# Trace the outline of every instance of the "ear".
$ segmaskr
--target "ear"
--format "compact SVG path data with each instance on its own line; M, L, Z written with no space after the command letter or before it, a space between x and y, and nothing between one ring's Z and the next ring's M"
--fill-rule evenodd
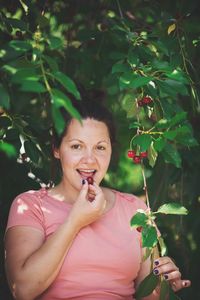
M53 154L56 159L60 159L60 155L59 150L58 148L53 148Z

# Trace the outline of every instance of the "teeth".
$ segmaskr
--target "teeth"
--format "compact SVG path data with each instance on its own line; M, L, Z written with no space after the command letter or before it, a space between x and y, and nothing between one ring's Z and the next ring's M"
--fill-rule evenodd
M95 170L78 170L81 172L90 173L95 172Z

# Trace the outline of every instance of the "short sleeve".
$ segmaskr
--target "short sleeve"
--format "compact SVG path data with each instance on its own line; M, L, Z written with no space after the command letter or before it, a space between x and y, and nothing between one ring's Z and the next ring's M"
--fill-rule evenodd
M123 194L123 197L124 195L126 199L130 201L134 206L135 212L136 214L138 209L143 209L141 210L147 211L148 209L148 207L144 200L141 198L131 194ZM161 235L161 234L155 221L154 224L154 225L156 229L158 237L162 236Z
M23 193L16 197L13 202L10 209L9 214L6 230L6 231L10 228L16 226L22 225L23 226L28 226L39 229L40 230L44 232L44 217L42 212L41 203L40 204L41 200L36 194L37 193L33 191L29 191L24 193Z

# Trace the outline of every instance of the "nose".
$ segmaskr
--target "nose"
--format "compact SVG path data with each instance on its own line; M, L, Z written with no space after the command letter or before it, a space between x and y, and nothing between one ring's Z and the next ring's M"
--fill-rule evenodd
M84 152L82 159L83 162L92 163L94 163L96 160L96 158L92 149L86 149Z

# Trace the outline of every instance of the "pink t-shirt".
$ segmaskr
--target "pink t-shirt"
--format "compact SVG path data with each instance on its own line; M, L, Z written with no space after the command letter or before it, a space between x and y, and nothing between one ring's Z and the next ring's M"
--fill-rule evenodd
M144 202L135 196L114 191L116 198L114 207L95 222L80 230L72 244L66 256L58 275L55 280L43 294L36 299L41 300L56 300L63 299L86 300L90 299L97 300L132 300L135 292L134 283L140 267L142 257L141 246L141 234L136 230L130 228L130 219L135 214L137 209L146 209ZM49 195L45 188L38 191L28 191L16 197L11 206L7 227L8 228L19 225L34 227L42 231L47 239L65 220L72 206L71 204L59 201Z

